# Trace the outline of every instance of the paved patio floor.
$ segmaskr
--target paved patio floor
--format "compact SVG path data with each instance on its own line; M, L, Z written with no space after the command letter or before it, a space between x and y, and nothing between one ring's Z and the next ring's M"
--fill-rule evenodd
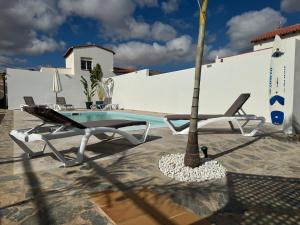
M22 151L12 143L8 135L9 131L14 128L31 127L39 122L33 117L19 111L5 111L5 116L0 125L0 224L113 224L92 196L109 192L124 193L132 193L127 196L139 210L149 214L154 224L177 224L164 217L158 209L162 207L160 203L149 205L141 199L134 201L138 197L135 191L144 190L166 197L182 208L198 216L199 220L190 224L263 224L281 225L286 224L300 224L300 140L289 138L277 132L270 126L266 126L264 135L249 138L232 131L225 127L218 129L214 126L204 130L199 135L199 143L208 146L210 158L217 160L228 170L227 177L223 179L199 183L183 183L172 180L161 174L158 168L158 161L162 155L170 153L185 152L187 136L173 136L167 128L151 129L147 143L137 146L132 146L122 138L100 143L95 139L91 139L86 151L86 162L78 166L67 168L61 167L61 163L50 153L33 159L26 159ZM53 144L65 154L73 158L80 141L78 137L53 142ZM107 194L106 201L111 202L111 197ZM153 210L157 214L150 214Z

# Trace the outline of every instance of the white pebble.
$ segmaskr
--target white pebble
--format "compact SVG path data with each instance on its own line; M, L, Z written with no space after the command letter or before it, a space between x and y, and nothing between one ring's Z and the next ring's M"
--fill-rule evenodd
M163 174L169 177L179 181L192 182L200 182L215 179L219 179L225 177L226 173L226 169L215 160L207 160L206 158L204 163L198 167L194 168L184 166L184 154L177 154L171 154L163 156L159 161L159 168Z

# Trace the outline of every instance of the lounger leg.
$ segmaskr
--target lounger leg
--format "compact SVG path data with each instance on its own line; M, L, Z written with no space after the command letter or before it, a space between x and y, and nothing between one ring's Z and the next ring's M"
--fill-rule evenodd
M77 155L76 159L67 161L65 164L66 167L73 166L79 164L81 164L83 162L84 156L84 152L89 139L91 135L91 132L88 130L87 130L85 135L82 138L81 142Z
M55 155L62 163L63 161L64 166L66 166L68 162L62 154L56 150L56 149L48 140L44 139L45 142Z
M263 117L256 117L256 121L257 120L261 121L259 123L251 132L244 134L244 136L253 136L261 129L265 122L265 118Z
M28 146L21 141L16 138L12 135L9 134L10 138L26 153L29 158L42 155L44 154L44 149L45 151L46 143L43 147L42 151L35 152L31 150Z
M113 139L115 135L115 133L111 134L113 135L108 135L104 133L100 134L93 135L100 140L106 140Z
M143 135L141 139L140 138L141 143L144 143L146 140L150 127L150 123L148 122L147 122L145 130Z
M250 132L249 133L245 133L243 129L244 124L242 125L240 125L239 121L236 119L234 119L235 124L236 123L240 130L243 136L250 137L254 136L259 130L263 125L265 122L265 118L263 117L256 117L251 120L258 120L260 121L258 125ZM249 120L248 120L245 122L249 122Z
M141 138L139 139L133 136L133 135L123 131L119 130L118 129L116 133L120 134L122 136L127 139L130 143L134 145L138 145L145 142L150 128L150 123L147 122L145 130Z
M230 121L229 120L229 124L232 130L234 131L235 129L233 123Z
M246 120L243 124L242 127L244 127L248 124L250 120Z
M235 122L237 126L240 130L242 135L245 136L245 134L243 128L239 123L237 119L233 119L232 122L229 123Z
M112 128L87 128L86 131L86 135L85 135L87 139L86 141L86 143L90 135L98 136L98 134L109 133L115 133L127 139L130 143L134 145L138 145L145 142L150 128L150 123L147 123L146 126L145 130L141 138L139 139L135 137L131 134L127 132L118 129ZM83 150L81 151L84 151L85 143L85 139L82 139L82 143L81 147ZM80 158L80 155L79 156Z

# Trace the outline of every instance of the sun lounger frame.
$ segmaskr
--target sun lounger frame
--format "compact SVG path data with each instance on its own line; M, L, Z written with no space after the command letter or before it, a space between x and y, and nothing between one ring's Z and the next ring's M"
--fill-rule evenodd
M233 125L234 123L238 128L243 136L254 136L262 127L265 122L265 118L264 117L260 117L253 115L236 115L238 116L228 117L224 116L222 117L212 118L204 120L198 121L197 126L198 130L203 127L209 124L219 122L229 122L232 130L236 130L235 129ZM189 130L189 127L186 128L180 131L176 131L172 122L168 118L164 118L165 123L166 123L174 135L187 134L188 134ZM244 127L251 121L257 121L259 122L252 131L248 132L245 132ZM239 123L241 122L245 122L243 124Z
M9 134L13 141L27 154L29 158L37 156L43 155L47 146L62 163L66 167L71 166L82 163L84 158L84 153L85 149L90 137L93 136L101 140L106 140L111 139L117 134L123 137L127 140L133 145L137 145L141 144L145 142L150 128L150 123L145 121L144 125L145 129L143 133L141 138L137 138L131 134L127 132L123 131L118 128L108 127L92 127L78 128L63 124L54 124L45 122L32 128L25 129L13 130ZM66 159L50 142L52 140L70 137L78 135L82 135L80 146L79 146L76 158L71 160ZM38 151L32 151L25 143L33 142L35 141L40 141L44 142L42 150ZM119 128L131 126L133 125L124 125ZM76 124L75 120L74 122L75 126Z
M249 93L242 93L229 108L224 114L214 115L199 115L199 119L197 125L198 130L203 127L209 124L219 122L228 122L232 130L235 130L234 124L237 126L243 136L254 136L259 130L265 122L265 118L261 116L252 115L245 112L242 107L247 100L249 99L250 95ZM168 126L174 135L181 134L188 134L189 130L189 126L185 126L181 129L180 127L176 127L172 122L172 120L187 120L188 115L175 115L176 118L174 118L174 115L168 115L163 119ZM258 123L251 132L245 132L244 127L251 121L258 121ZM188 125L188 121L186 124Z

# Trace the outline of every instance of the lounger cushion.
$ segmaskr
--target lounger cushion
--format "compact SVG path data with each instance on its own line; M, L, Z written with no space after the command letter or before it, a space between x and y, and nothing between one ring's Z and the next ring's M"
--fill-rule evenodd
M97 127L107 127L114 128L118 129L119 128L131 126L146 125L146 121L140 121L122 120L102 120L98 121L93 121L81 123L81 125L82 125L88 128Z
M170 121L183 120L190 120L191 115L186 114L182 115L179 114L175 115L169 115L165 116L169 122L169 123L174 129L174 130L178 131L178 132L183 130L189 127L190 126L190 122L187 122L180 126L176 126ZM198 121L205 120L213 118L223 117L225 115L219 114L213 115L203 114L202 115L198 115Z
M41 107L37 106L31 107L25 106L23 110L41 119L45 122L55 124L62 124L62 125L75 127L81 129L97 127L106 127L115 128L117 129L123 127L131 126L146 125L146 121L142 121L120 120L106 120L92 121L83 123L79 123L47 107Z
M198 121L210 119L214 118L225 117L223 116L229 117L234 116L242 107L248 99L250 96L250 94L248 93L244 93L240 95L230 107L224 114L217 114L213 115L209 114L202 114L198 115ZM170 125L177 131L181 131L187 128L188 128L190 123L188 122L180 126L176 126L170 121L183 120L190 120L191 116L192 115L186 114L175 114L173 115L166 115L165 117L169 122Z
M60 124L62 125L75 127L81 129L87 128L86 127L75 121L51 109L47 107L43 106L35 106L29 107L31 106L26 106L22 108L24 109L23 110L30 114L31 114L41 119L42 120L47 123L54 124Z
M224 115L229 116L234 116L242 107L248 99L250 96L250 94L248 93L244 93L240 95L231 106L224 114Z
M190 120L191 116L190 114L174 114L172 115L166 115L165 118L167 118L169 120L174 120L172 121L179 120ZM198 115L198 120L205 120L210 118L214 118L224 116L223 114L202 114Z
M29 96L24 96L23 99L24 97L25 104L31 106L35 106L36 105L33 99L33 97Z

